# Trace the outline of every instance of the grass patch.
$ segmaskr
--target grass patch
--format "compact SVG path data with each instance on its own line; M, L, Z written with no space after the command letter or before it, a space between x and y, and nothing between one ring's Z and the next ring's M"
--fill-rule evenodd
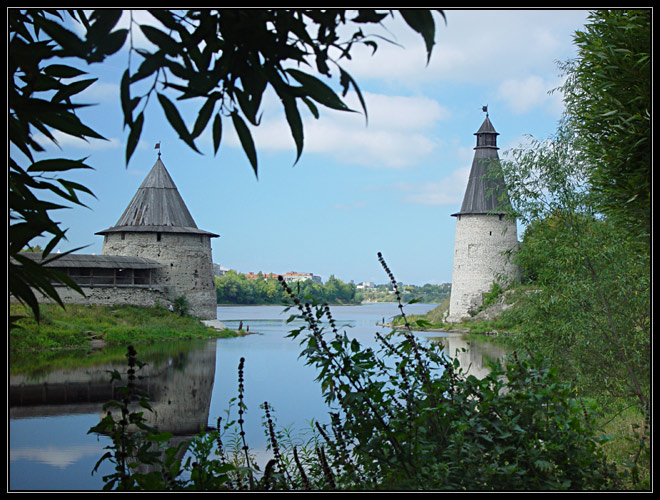
M443 302L427 313L423 315L406 315L407 319L412 328L416 330L464 330L472 334L489 334L495 331L500 332L510 332L515 331L519 322L513 310L504 311L495 318L488 320L482 320L466 319L459 323L446 323L442 321L449 309L449 297ZM397 315L392 324L394 327L403 325L403 319Z
M626 479L626 489L633 490L650 490L651 466L649 436L644 436L646 442L644 446L640 448L640 440L644 434L644 416L636 409L632 407L617 414L612 418L608 417L604 418L605 422L603 426L604 433L611 439L602 446L609 460L617 464L619 471Z
M82 348L89 346L90 340L99 340L111 345L121 345L129 343L147 343L164 341L238 336L231 329L220 332L205 325L198 319L174 314L163 307L111 306L83 305L67 305L65 309L53 304L41 304L41 321L37 323L27 308L19 304L10 304L10 315L24 316L16 324L20 327L10 329L10 351L36 351L49 349Z
M407 320L413 330L440 329L449 328L450 325L443 323L442 319L449 307L449 297L447 297L440 304L430 311L423 315L406 315ZM395 316L392 321L392 326L395 327L405 325L402 316Z

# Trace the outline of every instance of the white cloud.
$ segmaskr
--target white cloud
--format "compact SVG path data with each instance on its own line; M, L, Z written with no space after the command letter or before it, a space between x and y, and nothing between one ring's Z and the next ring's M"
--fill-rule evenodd
M548 86L540 76L532 75L522 79L509 79L502 82L499 86L497 96L501 99L505 101L514 114L522 114L542 105L549 101Z
M416 183L399 183L394 186L395 190L402 195L403 202L425 205L461 205L470 170L470 165L455 170L448 176L436 182Z
M390 96L364 93L368 114L368 125L363 114L340 112L321 108L321 120L316 120L308 114L304 117L305 153L319 153L333 155L338 161L380 168L402 168L414 164L432 152L437 145L436 141L429 138L427 134L437 122L448 119L450 113L436 101L425 97ZM282 150L294 148L288 125L278 111L278 118L264 121L254 132L255 141L260 149ZM355 94L349 94L345 100L351 109L361 109ZM232 145L239 146L235 135L230 141Z
M472 84L493 83L531 70L542 75L556 75L555 61L565 59L573 55L572 33L582 26L587 16L587 10L471 10L446 10L447 26L441 20L436 27L436 42L430 63L426 67L426 52L420 37L415 34L400 21L392 27L392 31L405 48L381 42L375 55L366 49L355 52L353 60L345 66L357 80L377 79L409 86L421 82L428 83L446 81Z
M119 93L120 93L118 84L99 81L97 81L80 94L80 102L90 102L95 103L100 101L103 102L118 102Z
M404 168L418 163L420 158L427 156L435 147L434 142L421 133L414 133L389 129L367 128L342 128L336 123L331 125L315 122L308 129L309 138L306 150L310 152L324 153L333 155L338 161L379 168Z
M111 138L107 140L103 140L91 138L85 140L68 135L58 131L50 131L61 148L74 148L93 151L99 151L118 148L122 146L122 141L115 138ZM52 141L42 134L37 134L34 139L40 144L49 146L52 145Z
M437 122L449 119L449 111L433 99L422 97L389 96L369 93L364 93L368 114L368 124L362 113L349 113L320 108L321 118L317 120L304 110L304 104L299 108L304 121L304 152L332 155L339 162L377 168L405 168L415 164L432 153L439 143L433 136L433 129ZM269 97L264 103L264 119L259 126L251 130L258 150L285 151L295 151L295 146L287 123L281 112ZM240 148L240 143L232 126L226 126L222 141L227 146ZM349 93L344 101L352 110L362 110L354 93ZM210 134L207 130L202 140L210 144Z

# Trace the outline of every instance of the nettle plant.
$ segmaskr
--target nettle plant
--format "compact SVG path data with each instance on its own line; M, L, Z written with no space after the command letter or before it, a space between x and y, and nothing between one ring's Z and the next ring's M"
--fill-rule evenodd
M225 435L233 429L235 452L228 455L223 447L220 429L196 437L190 444L195 459L177 463L190 474L191 480L171 479L179 474L170 462L160 486L167 489L334 490L575 490L612 489L619 485L613 466L607 463L589 416L569 385L560 382L557 372L531 356L524 359L515 353L505 365L493 364L491 372L481 380L464 372L457 361L446 356L439 344L418 338L408 324L394 277L379 253L379 259L393 285L406 328L385 334L376 333L377 348L366 348L338 328L327 305L304 302L280 279L290 301L291 321L302 319L302 326L291 331L289 336L302 344L301 356L318 369L318 379L329 409L329 424L317 424L314 436L302 444L275 427L270 404L263 403L264 423L272 458L261 471L249 454L242 425L245 408L243 404L242 361L239 370L238 421L229 421L223 428Z

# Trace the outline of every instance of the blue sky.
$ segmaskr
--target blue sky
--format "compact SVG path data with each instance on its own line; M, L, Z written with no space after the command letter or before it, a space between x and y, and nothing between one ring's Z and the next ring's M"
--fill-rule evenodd
M557 63L574 57L573 33L587 22L587 10L448 10L446 27L440 18L431 62L427 65L422 40L399 22L387 26L402 47L381 42L374 57L368 50L357 50L351 63L343 66L358 82L368 104L368 125L363 115L321 109L321 119L305 116L305 153L294 167L295 147L282 114L272 93L264 100L262 126L253 130L259 157L259 179L255 176L228 122L218 155L214 156L209 134L197 140L202 156L188 148L169 127L156 100L152 99L140 143L127 168L124 161L126 136L119 104L119 81L129 59L127 50L88 70L100 80L85 93L84 102L99 103L81 113L81 117L108 140L84 142L61 139L60 150L53 146L42 157L87 157L94 170L67 176L90 187L97 198L85 197L88 208L76 207L53 214L68 231L60 250L89 245L82 253L101 253L102 237L93 234L115 224L158 157L154 145L161 142L162 159L199 227L222 236L212 240L214 263L242 272L311 272L326 279L333 274L342 280L386 282L387 278L376 259L380 250L399 281L415 284L451 282L455 219L449 215L460 207L472 159L476 132L484 118L481 106L488 105L490 119L499 134L500 155L524 142L527 134L543 140L554 133L562 111L561 95L547 93L563 83ZM199 104L183 114L191 125ZM345 98L350 107L360 109L354 94ZM148 19L136 11L135 20Z

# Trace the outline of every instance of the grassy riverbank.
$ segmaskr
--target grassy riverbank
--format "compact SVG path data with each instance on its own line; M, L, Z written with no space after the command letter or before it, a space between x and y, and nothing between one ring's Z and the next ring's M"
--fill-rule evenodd
M231 330L219 331L205 325L198 319L174 314L162 307L112 306L97 306L67 305L65 310L56 305L46 304L40 306L42 317L38 324L26 308L18 304L10 304L10 316L24 316L18 322L19 328L12 328L9 337L9 346L11 352L57 349L86 348L93 344L116 345L192 339L233 337L240 334Z

